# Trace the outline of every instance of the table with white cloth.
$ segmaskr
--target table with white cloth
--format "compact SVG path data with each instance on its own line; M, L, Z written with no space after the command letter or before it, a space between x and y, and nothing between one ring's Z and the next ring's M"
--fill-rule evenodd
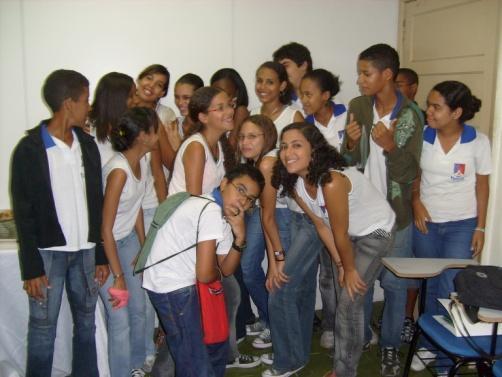
M0 240L0 377L23 377L25 373L27 348L27 337L29 313L28 300L26 293L22 288L23 284L21 279L16 242L12 241ZM72 317L65 290L64 290L58 323L54 354L52 377L65 377L71 374L72 346L72 340L73 326ZM96 343L99 373L101 377L110 377L107 353L107 337L104 308L99 298L96 310Z

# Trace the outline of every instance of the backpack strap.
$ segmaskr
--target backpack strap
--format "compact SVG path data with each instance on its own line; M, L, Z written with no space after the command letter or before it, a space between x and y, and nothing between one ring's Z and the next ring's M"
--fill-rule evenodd
M213 200L202 196L185 193L182 194L189 194L183 198L182 201L175 206L170 213L166 213L159 217L160 222L155 222L157 215L157 210L148 233L147 240L150 240L148 247L146 240L145 242L139 256L134 269L134 275L142 272L149 268L168 260L195 247L198 243L199 228L201 216L204 211ZM151 248L156 237L158 230L176 210L182 202L190 197L195 197L207 200L207 202L200 211L197 223L196 235L196 239L195 243L189 246L184 249L159 260L147 266L145 266L147 258L150 254ZM140 265L140 257L142 261ZM151 231L153 227L154 231Z

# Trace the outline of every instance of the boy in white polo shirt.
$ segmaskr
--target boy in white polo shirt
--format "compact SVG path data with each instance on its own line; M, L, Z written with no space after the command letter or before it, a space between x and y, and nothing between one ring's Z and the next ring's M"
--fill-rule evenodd
M203 197L191 197L184 201L159 229L146 262L147 269L143 272L143 283L165 329L167 341L175 362L177 376L222 377L225 372L227 361L228 341L207 345L203 343L200 309L195 282L208 283L232 274L239 264L241 254L245 248L245 232L244 213L259 196L264 186L264 178L258 169L248 165L240 165L227 173L220 186L210 194ZM187 248L191 245L195 245L184 252L159 264L154 263Z
M100 236L102 204L103 200L100 156L93 138L82 130L89 108L89 84L87 79L78 72L67 70L57 70L50 74L44 83L43 97L53 113L52 118L43 121L18 143L12 156L11 187L12 202L18 235L20 267L25 289L29 297L28 351L26 376L51 377L57 322L63 290L65 285L74 321L72 376L98 376L95 336L95 307L98 295L98 285L106 281L109 271Z

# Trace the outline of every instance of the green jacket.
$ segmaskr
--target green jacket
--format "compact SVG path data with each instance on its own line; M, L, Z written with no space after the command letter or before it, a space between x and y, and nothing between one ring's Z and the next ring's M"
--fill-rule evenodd
M391 153L384 152L387 169L387 199L396 214L397 230L403 229L412 222L411 196L411 183L418 176L422 141L423 122L418 114L420 110L415 104L399 94L400 98L400 105L397 109L397 124L394 139L397 146ZM362 126L362 136L359 144L352 150L347 149L347 139L345 137L340 151L350 165L355 165L363 172L370 150L369 139L373 122L373 98L369 96L361 96L353 99L349 104L348 114L353 114L356 122ZM347 124L351 117L347 116Z

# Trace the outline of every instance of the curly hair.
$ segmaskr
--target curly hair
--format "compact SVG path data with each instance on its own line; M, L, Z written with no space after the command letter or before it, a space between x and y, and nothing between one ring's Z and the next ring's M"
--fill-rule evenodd
M343 170L348 165L337 149L328 143L317 127L305 122L297 122L289 125L284 128L281 133L281 142L285 133L292 130L296 130L300 131L312 148L311 155L311 160L308 167L308 173L305 180L310 184L322 186L331 181L330 169ZM272 180L272 185L278 190L282 185L281 196L293 196L298 175L289 173L280 158L274 165ZM283 148L281 143L281 153Z

